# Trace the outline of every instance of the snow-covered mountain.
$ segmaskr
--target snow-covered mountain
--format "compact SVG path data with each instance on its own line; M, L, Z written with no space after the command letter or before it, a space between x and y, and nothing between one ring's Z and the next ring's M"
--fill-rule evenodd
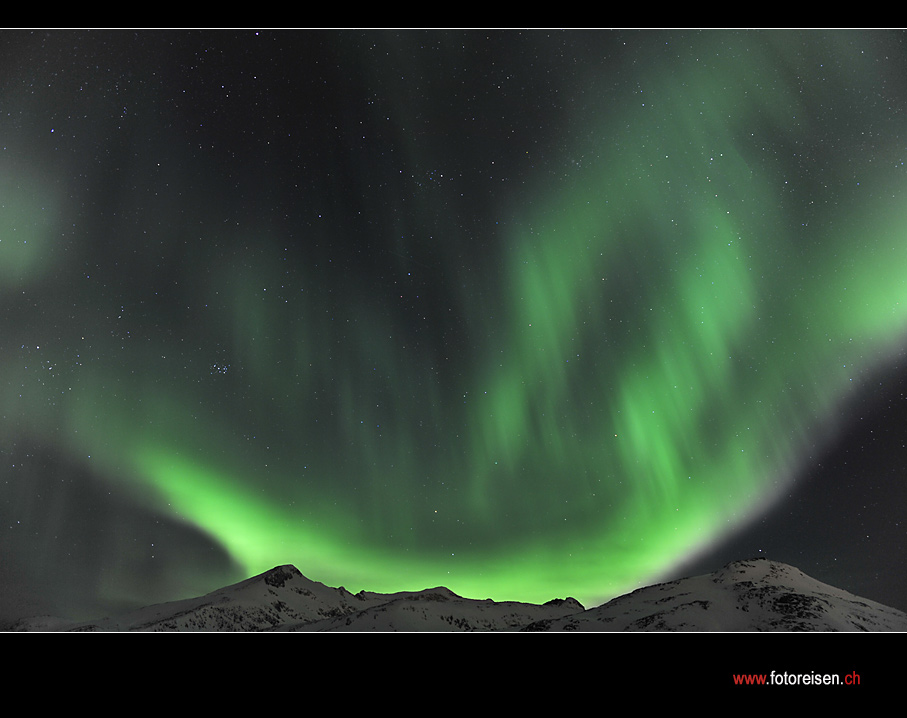
M907 631L907 614L815 580L789 565L760 558L733 562L713 573L646 587L575 615L530 624L523 630L578 631L749 631L764 632L827 631Z
M444 587L388 595L363 591L357 594L309 580L292 565L279 566L255 577L196 598L155 605L117 616L76 624L38 618L21 621L14 630L37 631L553 631L907 631L907 614L814 580L790 566L761 558L734 562L714 573L643 588L589 610L572 598L556 599L543 605L462 598Z

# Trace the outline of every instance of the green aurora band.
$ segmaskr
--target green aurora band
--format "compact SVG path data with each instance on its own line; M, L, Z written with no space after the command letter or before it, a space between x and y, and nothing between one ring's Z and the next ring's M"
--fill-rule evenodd
M457 344L443 349L393 310L394 290L320 267L286 269L284 245L274 229L234 229L254 251L240 256L201 247L181 286L193 286L185 319L165 330L151 320L104 351L117 327L116 310L94 336L74 327L69 338L4 360L3 414L89 459L112 480L153 488L163 506L218 540L249 575L290 562L311 578L356 590L395 591L443 584L465 596L538 602L569 594L590 605L637 587L745 525L785 492L807 453L835 432L835 411L904 341L907 324L907 197L902 146L890 146L888 166L862 162L856 127L865 128L866 98L883 96L884 83L853 34L805 38L797 56L784 35L702 36L700 60L652 59L618 103L603 78L584 77L583 105L569 118L572 165L528 177L520 201L498 209L497 252L476 268L456 261L458 221L452 215L433 236L446 287L454 287L451 311L427 308L426 326L456 315ZM6 209L8 222L32 228L28 243L0 245L0 281L5 297L41 290L64 271L52 235ZM874 122L883 137L907 115L884 109L880 99ZM397 258L414 273L430 269L407 261L405 242ZM36 384L36 369L44 362L58 366Z

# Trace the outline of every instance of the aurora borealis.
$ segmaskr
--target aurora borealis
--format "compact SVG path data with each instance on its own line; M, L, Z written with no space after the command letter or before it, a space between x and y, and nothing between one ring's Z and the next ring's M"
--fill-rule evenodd
M72 603L145 603L199 593L287 562L323 583L382 592L445 585L463 596L540 602L569 594L590 605L672 574L789 502L799 483L851 428L855 403L891 389L907 348L907 50L902 32L738 31L236 31L4 31L0 134L0 444L4 600L47 599L42 566L81 588ZM874 564L899 572L905 542L901 506L891 502L860 519L891 539L864 547ZM901 490L896 471L865 487L868 502ZM888 426L899 453L907 436L904 423Z

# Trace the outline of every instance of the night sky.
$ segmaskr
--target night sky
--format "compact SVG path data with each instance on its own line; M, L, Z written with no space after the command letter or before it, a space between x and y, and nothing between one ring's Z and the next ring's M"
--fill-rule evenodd
M540 602L570 595L591 606L651 582L714 570L730 560L763 554L860 595L907 611L907 111L907 35L888 31L2 31L0 41L0 618L42 612L88 618L119 608L197 595L287 562L325 584L387 592L444 585L468 597Z

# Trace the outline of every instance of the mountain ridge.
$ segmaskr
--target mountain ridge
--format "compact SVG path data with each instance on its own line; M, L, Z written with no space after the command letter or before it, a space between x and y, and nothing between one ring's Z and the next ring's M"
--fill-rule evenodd
M543 604L463 598L444 586L389 594L361 591L356 594L309 579L291 564L280 565L258 575L198 597L152 605L122 614L78 623L43 617L20 620L12 631L245 632L319 632L342 631L375 632L438 632L461 631L503 632L586 631L610 632L745 631L907 631L907 614L815 580L794 567L762 558L733 561L715 572L644 587L587 610L576 598L555 598Z

